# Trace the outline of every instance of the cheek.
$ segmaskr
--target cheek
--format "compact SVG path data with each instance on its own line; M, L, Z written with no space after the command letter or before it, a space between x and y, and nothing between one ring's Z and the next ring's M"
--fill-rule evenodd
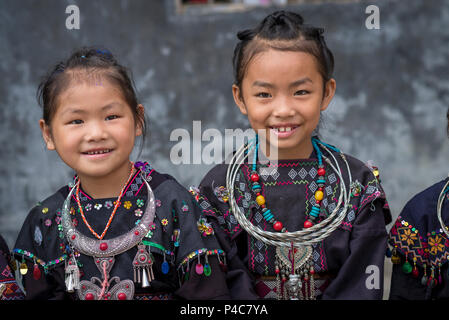
M262 123L266 121L269 117L272 111L271 110L270 106L266 105L259 105L249 104L251 105L247 105L247 116L250 122L253 123Z
M52 135L53 137L53 141L57 149L59 148L61 149L65 149L67 153L68 152L72 151L77 144L79 144L78 140L79 140L78 134L76 132L72 131L68 131L61 128L55 128Z
M134 146L134 142L136 138L136 133L138 132L138 128L135 127L133 123L127 123L114 130L114 134L118 140L125 144L131 148Z

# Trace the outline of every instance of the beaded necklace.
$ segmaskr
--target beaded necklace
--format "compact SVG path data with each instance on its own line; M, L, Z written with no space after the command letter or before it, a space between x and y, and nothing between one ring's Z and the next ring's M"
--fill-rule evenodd
M240 226L251 236L263 242L276 248L276 278L278 299L314 299L315 295L312 263L311 259L313 250L312 245L320 242L329 236L342 222L350 205L351 192L350 188L346 188L343 173L337 160L329 149L337 152L345 164L347 171L349 186L352 186L352 175L345 155L335 148L315 138L311 138L319 160L319 165L322 165L321 156L340 179L340 192L337 204L331 213L321 222L298 231L290 232L274 232L263 230L259 227L252 224L238 206L236 202L234 189L236 178L241 166L249 156L249 152L254 146L255 142L251 141L246 145L242 146L233 156L228 167L226 177L226 185L229 192L229 201L231 210ZM333 161L323 155L318 147L318 143L326 151ZM276 223L273 217L268 216L266 220ZM320 183L324 184L323 178L324 174L319 179ZM256 190L261 188L255 186Z
M121 190L119 195L117 199L113 210L103 231L101 235L98 235L93 229L88 222L84 214L84 212L82 206L80 202L79 194L80 184L80 180L78 180L76 187L76 189L75 198L79 208L80 214L85 224L93 235L98 239L101 240L103 239L110 226L111 223L115 215L117 210L120 205L120 201L123 195L123 192L125 188L126 187L133 176L134 172L134 164L135 163L131 162L132 167L131 172L127 181Z
M271 210L266 207L266 198L261 194L262 188L260 178L257 168L257 160L259 145L258 135L256 138L256 144L254 153L254 157L250 179L252 183L252 190L256 196L256 202L262 209L262 215L266 222L271 223L274 230L282 233L288 232L283 223L275 219L275 217ZM316 183L318 187L314 194L315 202L307 216L309 217L304 223L304 228L309 228L313 226L321 211L321 201L323 200L324 196L325 177L326 171L323 164L322 158L322 154L317 144L319 143L325 144L314 137L313 136L312 141L313 147L317 155L318 161L317 179ZM325 145L333 150L339 152L336 148L326 144Z

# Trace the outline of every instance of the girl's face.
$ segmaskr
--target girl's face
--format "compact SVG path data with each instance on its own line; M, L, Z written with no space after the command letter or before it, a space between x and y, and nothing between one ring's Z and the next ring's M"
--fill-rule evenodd
M102 81L101 85L97 85L83 81L78 84L71 86L58 97L59 103L49 127L43 119L39 121L48 150L55 150L66 164L77 172L80 179L87 178L104 178L113 173L121 172L129 176L129 157L133 149L136 136L142 135L142 128L136 122L131 109L118 89L106 81ZM143 106L139 105L140 109L143 113Z
M283 159L305 158L309 157L313 149L311 142L312 133L319 123L320 113L327 108L335 92L335 79L328 80L323 90L323 79L318 70L316 59L310 54L302 52L284 51L270 49L253 57L248 66L240 88L234 84L233 89L234 99L241 112L247 115L251 126L256 132L265 133L267 141L267 146L277 146L278 158ZM270 134L277 139L277 143L270 138Z

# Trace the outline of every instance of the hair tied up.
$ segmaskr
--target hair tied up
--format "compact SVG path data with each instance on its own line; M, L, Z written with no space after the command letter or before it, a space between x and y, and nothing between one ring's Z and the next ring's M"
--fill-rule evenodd
M237 33L237 38L242 41L248 41L253 39L255 35L255 32L253 30L249 29L245 30L244 30Z

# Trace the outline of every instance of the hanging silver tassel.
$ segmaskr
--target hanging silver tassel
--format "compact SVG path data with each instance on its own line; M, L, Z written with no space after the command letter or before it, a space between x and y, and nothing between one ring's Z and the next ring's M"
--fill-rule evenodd
M142 244L143 245L138 245L137 253L133 261L134 277L134 282L140 283L143 288L150 286L150 282L154 280L154 274L152 269L153 261L153 255L146 250L146 246Z
M150 282L148 278L147 271L145 268L142 271L142 288L145 288L150 286Z
M74 258L71 258L68 262L68 264L66 261L65 272L65 279L66 291L72 294L75 290L79 289L80 277L80 272L76 262Z

